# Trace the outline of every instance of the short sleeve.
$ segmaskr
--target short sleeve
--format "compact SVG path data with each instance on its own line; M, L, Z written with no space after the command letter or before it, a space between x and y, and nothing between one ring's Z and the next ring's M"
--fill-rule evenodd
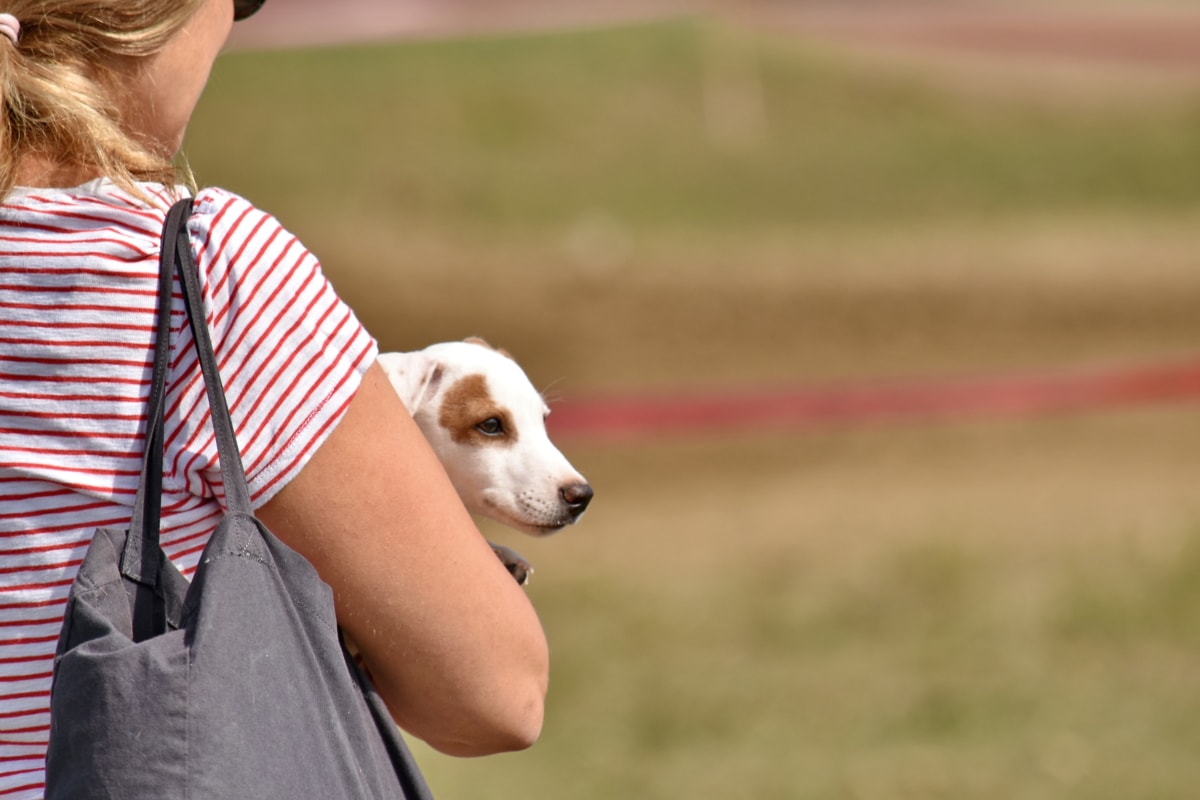
M254 505L265 503L297 475L339 422L377 353L377 344L328 282L316 258L274 218L240 197L216 188L200 192L189 227L207 313L209 328ZM174 441L167 441L168 467L176 485L194 495L223 497L224 493L201 373L186 323L176 330L175 358L172 371L176 398Z

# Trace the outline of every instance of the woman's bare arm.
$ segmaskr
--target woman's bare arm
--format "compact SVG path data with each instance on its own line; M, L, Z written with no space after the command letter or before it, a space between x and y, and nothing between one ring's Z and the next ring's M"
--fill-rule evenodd
M257 512L260 518L279 538L308 558L334 590L339 621L359 648L381 694L400 726L442 752L463 757L527 748L540 733L548 672L547 646L539 620L527 598L490 549L459 500L441 466L378 365L372 365L342 421L295 479Z

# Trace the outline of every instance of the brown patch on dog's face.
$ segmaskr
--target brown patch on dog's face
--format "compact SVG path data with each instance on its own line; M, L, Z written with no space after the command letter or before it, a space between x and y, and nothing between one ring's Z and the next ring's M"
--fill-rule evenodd
M495 403L488 390L486 379L482 374L473 374L460 379L445 392L439 416L439 424L450 433L452 440L460 444L473 443L486 446L510 446L517 441L517 434L509 413Z

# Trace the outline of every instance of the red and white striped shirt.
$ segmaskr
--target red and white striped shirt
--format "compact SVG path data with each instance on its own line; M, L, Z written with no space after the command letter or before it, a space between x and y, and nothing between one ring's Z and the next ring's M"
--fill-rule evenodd
M138 482L144 444L144 416L150 383L160 235L170 196L160 185L142 187L163 205L153 209L104 180L67 190L17 189L0 204L0 798L41 798L52 663L68 590L96 527L126 527ZM255 505L265 502L298 473L342 415L376 353L375 343L325 280L317 260L273 218L228 191L201 190L188 229L199 270L210 330ZM222 484L204 389L177 280L171 321L172 357L168 381L162 534L163 548L189 577L221 512Z

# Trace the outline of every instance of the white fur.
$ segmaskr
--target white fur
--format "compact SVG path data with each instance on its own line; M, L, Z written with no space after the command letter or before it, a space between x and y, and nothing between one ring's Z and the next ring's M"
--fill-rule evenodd
M542 397L515 361L479 340L436 344L418 352L381 354L378 361L439 458L468 510L533 535L550 534L578 520L591 497L592 489L549 439L544 421L549 411ZM455 408L452 398L472 397L470 417L459 414L448 428L445 417L449 408ZM506 430L492 437L478 428L493 419L502 419ZM481 395L466 390L481 386L487 390Z

